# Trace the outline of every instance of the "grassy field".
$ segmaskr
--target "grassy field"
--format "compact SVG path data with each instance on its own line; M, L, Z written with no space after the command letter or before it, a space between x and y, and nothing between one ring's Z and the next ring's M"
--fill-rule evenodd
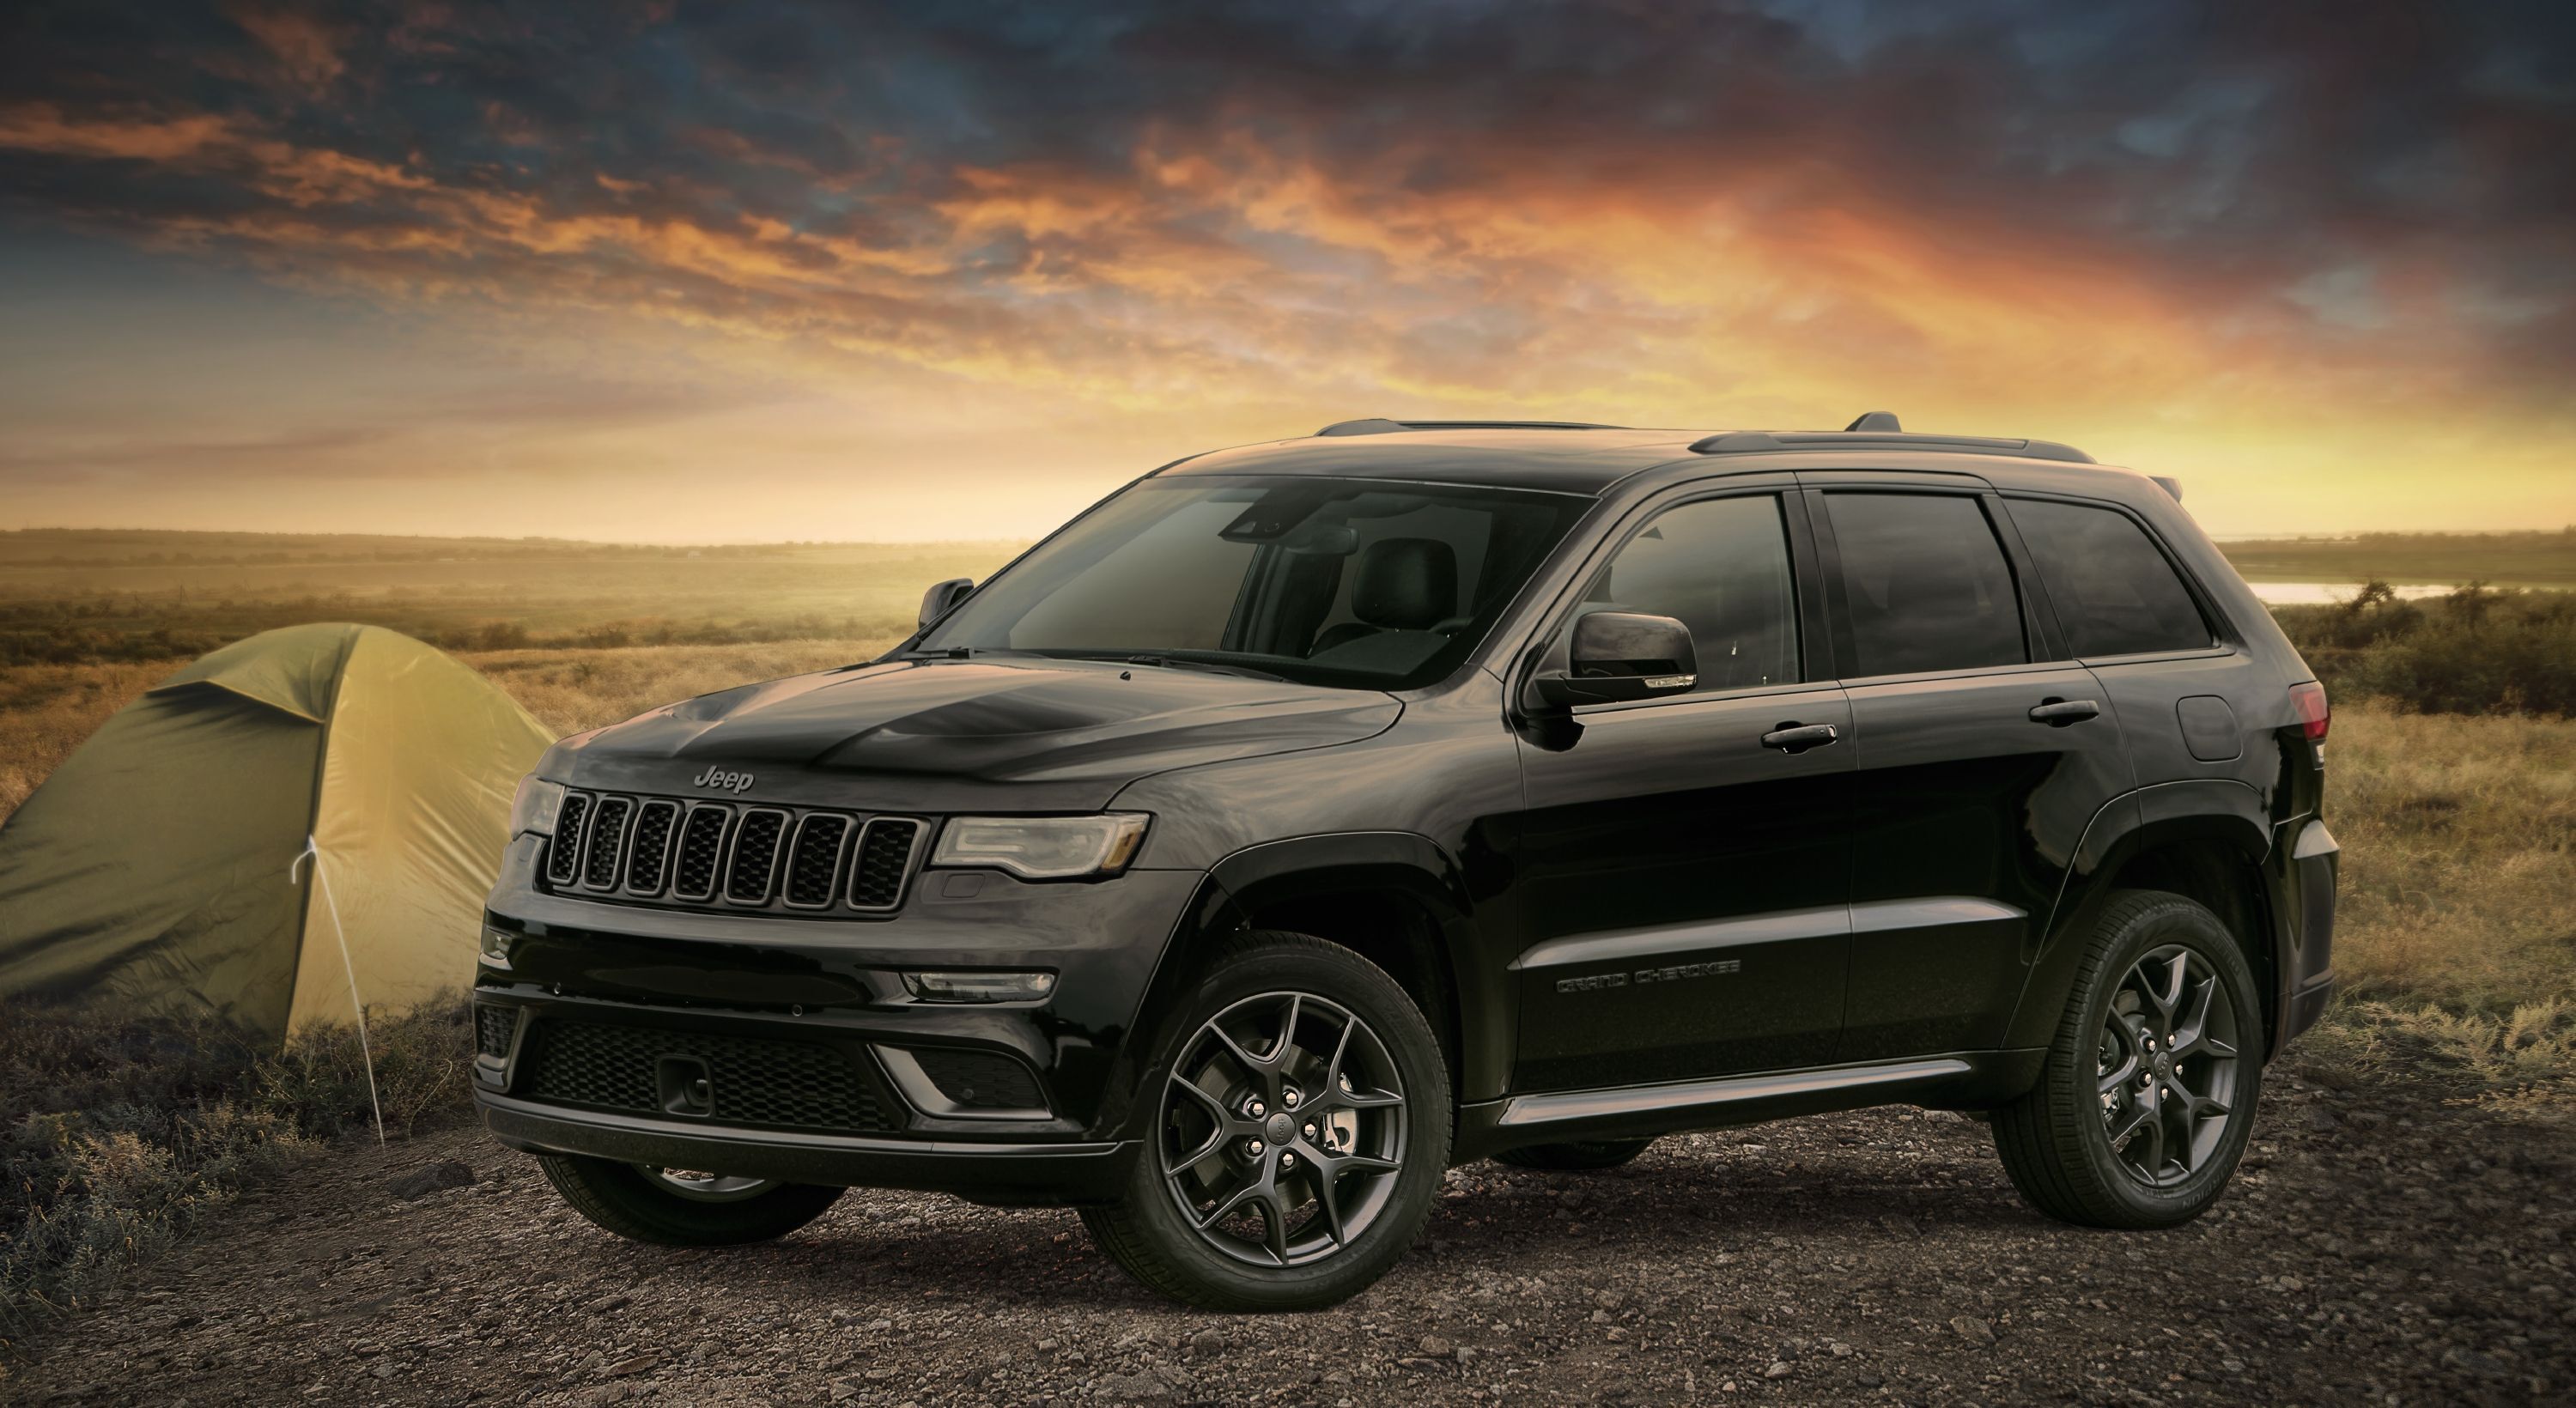
M2461 583L2474 581L2503 586L2576 586L2576 525L2555 530L2470 534L2436 533L2379 533L2340 537L2309 537L2227 541L2219 544L2233 565L2249 580L2359 582L2376 579L2397 583Z

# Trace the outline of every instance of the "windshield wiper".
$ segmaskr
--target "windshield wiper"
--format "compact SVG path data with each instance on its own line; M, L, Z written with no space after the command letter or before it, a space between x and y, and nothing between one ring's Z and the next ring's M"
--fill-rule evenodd
M1161 668L1226 674L1275 682L1292 682L1285 676L1244 665L1147 652L1143 653L1053 651L1044 653L1060 658L1101 661Z

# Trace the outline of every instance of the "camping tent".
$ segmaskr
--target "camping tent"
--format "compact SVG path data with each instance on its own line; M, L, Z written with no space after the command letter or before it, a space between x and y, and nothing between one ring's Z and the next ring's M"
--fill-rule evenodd
M274 1042L313 1018L351 1018L353 988L368 1006L402 1006L471 980L481 908L498 869L514 787L552 739L545 728L476 672L419 641L379 627L320 623L265 632L202 657L112 717L0 827L0 997L69 1000L138 1015L209 1014Z

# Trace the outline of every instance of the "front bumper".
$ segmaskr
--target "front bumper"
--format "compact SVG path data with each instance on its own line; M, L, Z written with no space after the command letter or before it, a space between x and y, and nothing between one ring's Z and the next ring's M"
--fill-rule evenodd
M1205 881L1198 872L1140 871L1096 884L1029 884L991 873L952 887L940 872L923 875L897 915L880 919L812 919L606 903L542 890L533 881L539 843L524 837L511 846L485 922L512 937L507 966L478 970L476 1099L486 1125L511 1147L821 1183L938 1189L993 1202L1086 1202L1109 1196L1134 1147L1119 1127L1128 1115L1128 1036L1157 964ZM900 974L913 969L1044 970L1058 978L1045 1000L983 1004L922 1002L907 993Z
M890 1137L852 1137L690 1126L674 1121L563 1108L477 1091L476 1100L484 1125L500 1143L524 1152L578 1154L667 1168L699 1169L812 1184L949 1191L995 1205L1081 1204L1114 1200L1135 1148L1134 1142L976 1142Z

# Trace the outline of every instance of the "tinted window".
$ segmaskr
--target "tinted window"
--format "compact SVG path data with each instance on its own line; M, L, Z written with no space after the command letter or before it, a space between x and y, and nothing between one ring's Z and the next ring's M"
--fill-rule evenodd
M2028 658L2018 600L2007 562L1977 499L1964 496L1835 492L1827 496L1833 533L1839 550L1848 618L1846 625L1857 656L1856 677L1981 667L2022 662Z
M2076 656L2099 656L2208 647L2213 637L2189 592L2166 559L2135 521L2115 510L2058 502L2023 500L2012 503L2010 513L2047 586L2047 594Z
M1114 659L1155 656L1248 669L1321 684L1387 688L1427 685L1462 661L1589 501L1575 496L1396 482L1181 475L1147 480L1116 495L978 590L915 645L924 654L961 649Z
M1698 691L1746 688L1798 680L1795 593L1780 508L1775 496L1706 500L1678 506L1657 516L1647 528L1623 547L1586 593L1584 610L1611 609L1673 617L1690 628L1699 665Z

